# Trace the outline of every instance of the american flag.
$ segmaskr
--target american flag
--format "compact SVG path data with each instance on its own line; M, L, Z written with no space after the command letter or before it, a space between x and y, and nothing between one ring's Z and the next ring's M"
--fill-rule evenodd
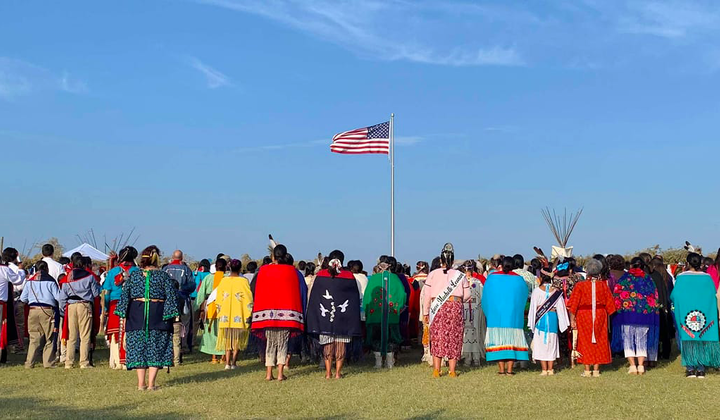
M389 154L389 143L390 121L371 126L348 131L337 134L333 137L333 141L331 145L331 152L345 154Z

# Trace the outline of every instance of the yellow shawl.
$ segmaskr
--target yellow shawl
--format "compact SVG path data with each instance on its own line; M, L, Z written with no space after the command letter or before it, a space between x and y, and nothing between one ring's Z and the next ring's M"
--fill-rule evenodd
M217 302L217 298L211 300L212 292L211 295L208 299L206 311L206 318L210 320L217 318L217 308L216 306ZM212 289L214 293L215 292L224 278L224 272L215 272L213 275L213 285ZM209 279L206 278L205 281Z
M249 334L249 320L252 314L253 298L248 280L244 277L224 277L217 288L217 294L215 303L217 310L218 334L217 349L243 349L246 347Z

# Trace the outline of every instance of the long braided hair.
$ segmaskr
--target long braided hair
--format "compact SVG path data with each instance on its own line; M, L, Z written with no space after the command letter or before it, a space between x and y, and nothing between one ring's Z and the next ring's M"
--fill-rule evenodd
M449 269L451 269L454 262L454 246L450 243L446 243L443 248L440 255L441 264L445 266L443 270L444 274L447 274Z

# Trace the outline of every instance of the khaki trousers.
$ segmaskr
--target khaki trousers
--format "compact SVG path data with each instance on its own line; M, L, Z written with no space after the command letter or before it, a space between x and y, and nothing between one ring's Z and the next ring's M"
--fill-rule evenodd
M182 336L181 338L182 326L183 324L180 322L173 322L173 361L175 367L179 366L181 361L182 345Z
M56 336L56 362L63 363L66 357L66 347L63 343L61 337L62 339L62 331L64 323L64 308L60 308L60 314L58 330Z
M54 325L54 310L50 308L31 307L28 316L28 323L29 343L27 356L25 366L29 368L33 367L35 362L38 351L42 348L42 356L43 366L48 368L53 366L55 358L55 351L53 343L52 336Z
M92 327L92 310L90 302L82 302L68 305L68 311L67 309L69 335L67 345L67 354L65 362L65 367L72 367L75 361L75 355L78 339L80 342L80 357L79 364L81 368L89 367L89 359L90 339Z

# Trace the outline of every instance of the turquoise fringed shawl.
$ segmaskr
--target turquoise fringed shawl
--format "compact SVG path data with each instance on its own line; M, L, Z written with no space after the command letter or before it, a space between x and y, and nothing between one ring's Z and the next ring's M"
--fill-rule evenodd
M683 366L720 366L720 346L718 330L718 311L715 286L711 277L707 273L688 272L678 275L670 298L674 305L674 311L677 329L679 334L682 359Z

